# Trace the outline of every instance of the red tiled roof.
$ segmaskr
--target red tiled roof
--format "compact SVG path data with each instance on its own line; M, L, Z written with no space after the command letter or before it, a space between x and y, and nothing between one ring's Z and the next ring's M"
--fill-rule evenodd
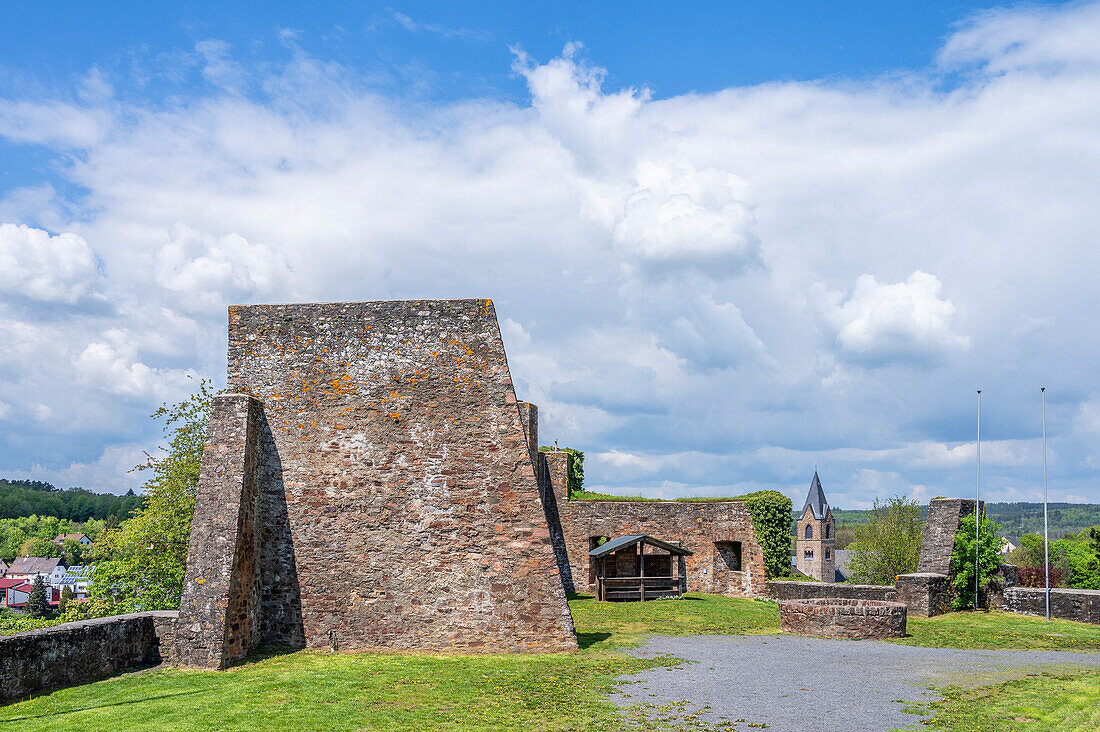
M18 578L0 578L0 589L5 589L17 586L25 582L25 580Z

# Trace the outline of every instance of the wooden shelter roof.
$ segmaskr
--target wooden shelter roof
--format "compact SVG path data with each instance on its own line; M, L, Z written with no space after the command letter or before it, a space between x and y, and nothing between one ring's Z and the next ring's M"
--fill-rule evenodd
M663 541L647 535L628 535L613 539L590 551L590 556L594 558L602 557L626 547L642 543L665 550L674 555L685 556L693 555L691 551L680 546Z

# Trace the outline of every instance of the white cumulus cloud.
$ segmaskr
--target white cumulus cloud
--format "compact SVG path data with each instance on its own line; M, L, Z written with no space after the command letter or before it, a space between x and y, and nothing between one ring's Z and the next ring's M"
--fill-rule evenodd
M44 302L73 303L96 289L100 278L97 257L84 238L72 233L51 234L46 231L24 225L5 223L0 225L0 293L13 294Z
M252 244L236 233L214 238L181 225L174 228L170 241L159 248L155 256L155 274L157 283L184 296L178 303L185 309L222 309L228 304L250 300L256 297L274 294L286 285L290 272L282 255L261 244Z
M956 308L950 300L941 298L942 282L934 275L918 270L903 282L889 284L879 282L873 275L865 274L858 278L852 295L828 316L839 328L836 340L844 350L861 358L885 361L911 359L920 361L936 359L946 353L969 348L971 339L955 332L952 323Z

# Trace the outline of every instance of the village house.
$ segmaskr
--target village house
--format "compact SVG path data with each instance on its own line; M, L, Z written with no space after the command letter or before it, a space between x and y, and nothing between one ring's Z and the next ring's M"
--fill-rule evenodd
M73 540L85 546L90 546L93 542L85 533L66 533L58 536L52 542L60 546L67 540Z
M50 584L55 577L59 579L65 570L59 558L17 557L9 568L5 577L19 579L32 583L36 577L42 576L44 581Z
M22 579L5 578L0 578L0 607L7 607L7 594L9 589L20 585L24 583Z
M51 581L51 585L60 592L67 585L72 591L76 599L86 599L89 594L94 566L84 565L72 565L67 568L56 581Z
M0 559L0 578L5 577L9 568L6 562Z
M17 612L25 612L30 595L34 588L34 582L23 582L15 585L13 581L6 578L0 581L0 586L4 587L5 599L5 607ZM46 584L45 589L47 602L53 609L58 607L60 599L60 591Z

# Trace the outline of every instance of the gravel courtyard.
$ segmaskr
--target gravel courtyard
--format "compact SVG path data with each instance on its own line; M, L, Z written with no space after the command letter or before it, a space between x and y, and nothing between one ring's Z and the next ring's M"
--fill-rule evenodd
M653 637L632 652L639 656L673 655L688 661L678 668L660 668L621 678L625 682L611 698L621 707L639 704L659 706L688 702L681 708L711 722L743 720L747 723L766 723L771 730L884 730L919 725L920 716L904 712L904 703L923 705L936 697L928 692L929 685L996 683L1023 667L1078 665L1100 667L1100 653L1041 651L965 650L913 647L878 641L846 641L784 635L746 636Z

